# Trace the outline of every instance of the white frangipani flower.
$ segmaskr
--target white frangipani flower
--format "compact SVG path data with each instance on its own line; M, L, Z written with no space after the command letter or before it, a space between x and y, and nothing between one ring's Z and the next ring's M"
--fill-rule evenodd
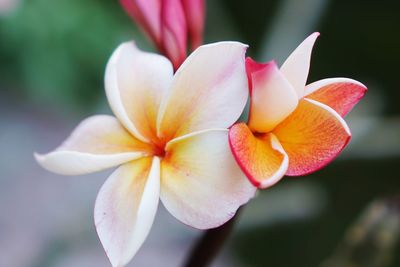
M102 187L97 197L94 214L97 231L104 248L113 266L118 267L125 265L131 260L146 238L152 225L160 198L168 211L183 223L201 229L217 227L229 220L240 206L248 201L255 194L255 189L245 177L235 162L229 148L227 128L237 120L244 109L248 96L248 88L245 67L245 45L235 42L224 42L201 46L190 55L174 75L172 65L168 59L159 55L140 51L132 41L118 46L107 65L105 83L107 98L115 116L101 115L89 117L80 124L60 147L45 155L35 155L38 162L47 170L66 175L79 175L118 166Z

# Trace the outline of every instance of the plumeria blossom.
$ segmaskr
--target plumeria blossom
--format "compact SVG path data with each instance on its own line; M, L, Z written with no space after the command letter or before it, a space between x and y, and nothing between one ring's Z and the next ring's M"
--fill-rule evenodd
M186 57L187 43L189 38L192 50L193 50L203 43L203 34L205 15L205 4L204 0L119 0L125 10L136 22L151 39L160 51L171 60L175 69L177 69Z
M132 258L144 241L150 230L160 198L168 211L180 221L195 228L206 229L219 226L231 218L239 207L253 197L256 189L245 177L236 163L229 148L227 128L236 121L244 109L248 96L247 78L245 67L245 45L235 42L224 42L201 46L190 55L174 75L171 62L163 56L140 51L132 41L119 46L113 54L107 65L105 77L106 95L115 116L101 115L89 117L80 124L60 147L46 155L36 155L37 161L47 170L66 175L77 175L98 171L115 166L119 166L111 175L102 187L97 197L94 216L98 235L113 266L123 266Z
M359 82L348 78L335 78L325 79L306 85L310 64L311 52L319 33L314 33L300 44L279 69L274 61L263 64L257 63L249 58L245 59L250 89L250 108L248 124L238 123L231 128L229 134L229 142L234 156L241 168L253 184L260 188L270 187L280 180L284 175L297 176L309 174L323 167L333 160L343 149L351 138L350 130L343 118L365 94L367 88Z

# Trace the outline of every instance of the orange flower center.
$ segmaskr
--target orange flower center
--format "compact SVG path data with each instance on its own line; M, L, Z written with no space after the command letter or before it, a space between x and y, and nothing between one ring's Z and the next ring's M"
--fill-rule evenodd
M165 157L166 151L165 152L165 147L167 143L167 141L159 139L160 138L153 138L153 140L151 140L152 144L153 152L155 156L162 157L162 158Z

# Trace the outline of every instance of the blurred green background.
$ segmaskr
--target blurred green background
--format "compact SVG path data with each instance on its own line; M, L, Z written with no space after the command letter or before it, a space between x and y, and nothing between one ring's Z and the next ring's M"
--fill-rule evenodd
M369 90L365 98L347 118L353 133L352 143L332 165L310 176L299 178L287 178L273 188L264 191L246 207L238 226L228 245L213 266L288 267L400 267L400 199L400 178L398 171L400 160L400 85L399 81L400 43L400 2L395 0L258 0L208 0L205 41L238 40L251 45L247 53L260 62L275 59L280 63L310 32L319 31L321 35L314 50L309 82L328 77L351 77L368 85ZM94 0L0 0L0 267L36 267L109 266L92 226L92 208L97 191L109 172L83 177L63 177L48 173L38 167L33 160L32 152L52 149L61 142L82 118L97 113L110 113L104 93L103 76L106 63L113 50L123 41L134 39L143 50L155 50L119 6L118 1ZM161 209L149 239L129 266L179 266L192 242L201 232L182 225Z

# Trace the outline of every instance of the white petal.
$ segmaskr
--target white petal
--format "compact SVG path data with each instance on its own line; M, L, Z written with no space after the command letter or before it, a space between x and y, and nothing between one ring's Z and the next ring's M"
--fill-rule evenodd
M244 61L244 55L246 50L246 46L237 42L221 42L213 44L201 46L192 53L181 66L175 75L169 95L162 102L158 119L158 132L160 137L167 140L193 132L213 128L226 128L233 124L239 117L243 110L247 100L248 94L248 87Z
M173 74L173 69L169 60L162 56L155 54L143 52L138 49L133 42L128 42L120 45L115 51L109 61L106 69L105 80L105 84L107 97L112 110L121 122L134 136L143 141L148 142L156 136L156 123L159 106L164 94L166 94L172 80Z
M132 160L140 158L145 155L142 153L134 152L111 155L97 155L86 153L70 151L56 151L43 155L35 153L35 158L40 165L47 170L58 174L67 175L78 175L90 173L110 168Z
M234 160L228 144L228 131L216 129L194 133L174 140L167 144L167 153L161 164L161 200L169 212L182 222L193 227L201 229L213 228L223 224L233 216L238 208L249 200L254 195L256 188L251 185Z
M304 88L306 84L310 66L311 55L314 44L319 34L317 31L303 41L292 53L286 60L282 66L281 65L281 70L285 76L293 86L297 93L299 98L302 98L304 94Z
M246 65L249 77L251 80L252 90L250 106L249 123L248 122L250 128L253 132L266 133L270 131L294 111L297 105L298 101L297 95L292 85L287 80L279 70L274 61L264 64L260 64L255 62L250 59L246 59Z
M54 151L43 155L35 154L36 159L42 167L53 172L66 175L75 175L88 173L98 171L115 166L120 164L152 153L152 148L151 146L136 139L128 132L123 127L116 118L106 115L98 115L87 118L79 124L61 146Z
M127 264L134 256L145 240L152 226L157 209L159 200L160 186L160 165L158 157L154 157L153 160L150 158L145 158L125 164L118 168L108 179L102 187L97 198L95 208L95 222L97 231L100 239L113 267L121 267Z

